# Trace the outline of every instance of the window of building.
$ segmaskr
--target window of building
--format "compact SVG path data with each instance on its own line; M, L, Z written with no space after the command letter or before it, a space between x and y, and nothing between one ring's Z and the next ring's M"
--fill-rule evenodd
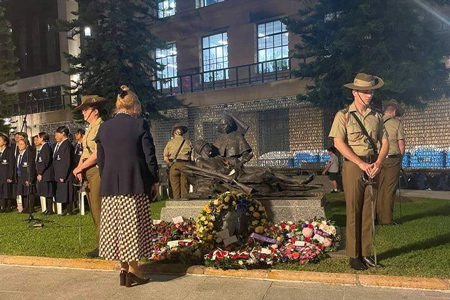
M288 39L288 32L285 25L279 20L258 24L257 29L258 50L257 54L258 60L258 72L271 72L283 70L287 70L289 67L288 52L289 54Z
M197 8L202 7L208 6L214 4L225 1L223 0L196 0L196 6Z
M175 15L176 5L176 0L159 0L158 3L158 18L163 18Z
M164 66L164 70L157 71L157 79L158 79L156 87L157 89L161 89L161 88L165 89L170 88L177 87L178 83L177 78L177 51L175 43L169 43L166 48L160 48L156 49L156 61L160 64Z
M260 130L259 143L260 153L262 154L274 151L290 151L289 132L289 109L278 109L276 110L272 110L264 111L260 112L259 119L259 125Z
M203 37L202 42L202 64L204 75L203 80L206 82L228 79L228 46L227 33L225 32L223 33L217 34L205 37Z

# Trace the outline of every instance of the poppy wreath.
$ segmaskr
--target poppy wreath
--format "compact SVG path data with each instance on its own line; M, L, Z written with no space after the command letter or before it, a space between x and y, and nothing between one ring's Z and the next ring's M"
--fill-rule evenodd
M200 241L213 247L226 247L229 245L241 245L246 242L249 235L254 232L256 227L263 227L267 225L268 221L266 211L263 205L258 201L254 199L249 195L235 192L226 192L217 196L217 199L212 199L204 207L202 211L198 216L196 221L197 237ZM243 228L244 229L234 235L231 233L231 237L223 236L223 230L224 222L226 222L226 217L229 212L237 214L237 228ZM227 241L228 238L232 240Z

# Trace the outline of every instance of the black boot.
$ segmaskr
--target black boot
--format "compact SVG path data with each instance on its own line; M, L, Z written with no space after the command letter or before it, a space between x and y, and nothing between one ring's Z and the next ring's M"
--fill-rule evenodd
M368 269L366 265L362 262L361 258L357 257L358 258L350 258L349 260L349 264L352 269L357 270L366 270Z

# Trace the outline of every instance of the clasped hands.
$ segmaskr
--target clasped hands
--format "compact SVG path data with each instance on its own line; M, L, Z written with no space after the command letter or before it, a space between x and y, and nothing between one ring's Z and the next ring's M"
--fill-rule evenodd
M381 170L380 164L377 162L371 163L371 164L364 162L362 162L358 164L359 168L366 173L369 177L370 178L374 179L373 178L378 175L378 174Z

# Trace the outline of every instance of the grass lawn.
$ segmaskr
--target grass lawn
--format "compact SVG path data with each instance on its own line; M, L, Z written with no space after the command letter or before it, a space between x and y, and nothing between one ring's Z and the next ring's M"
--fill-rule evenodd
M55 257L74 258L85 257L85 253L94 249L96 245L94 225L91 217L89 213L83 216L79 215L69 216L45 216L40 213L35 213L33 217L38 218L44 221L44 229L38 229L30 227L26 221L28 215L15 213L4 213L0 214L0 255L14 255ZM159 219L161 210L164 205L164 201L151 204L152 215L153 219Z
M377 270L371 269L360 273L367 274L383 274L407 276L450 278L450 201L421 198L403 198L402 207L402 215L400 219L400 205L397 201L394 211L394 220L402 224L393 226L377 226L376 244L379 261L385 267ZM296 265L277 265L276 269L286 269L331 272L344 272L351 273L356 272L348 267L348 262L346 258L328 258L319 263L302 266ZM338 226L345 226L345 202L342 194L328 194L327 199L331 202L326 211L326 217L336 221Z
M402 224L394 226L377 226L377 245L379 261L385 266L381 269L364 271L363 274L381 274L449 278L450 268L450 201L419 198L403 198L401 219L399 213L399 202L395 208L395 220ZM43 229L30 229L25 221L26 215L14 213L0 214L0 254L9 255L22 255L56 257L85 257L85 253L93 249L95 245L94 227L90 216L55 216L45 217L37 212L36 217L49 221ZM273 268L280 269L331 272L355 272L348 267L347 258L327 258L316 264L303 265L293 264L279 264ZM327 217L336 221L338 226L345 226L345 202L341 194L328 194L327 198L330 202L326 210ZM152 203L152 215L154 219L158 219L165 202Z

